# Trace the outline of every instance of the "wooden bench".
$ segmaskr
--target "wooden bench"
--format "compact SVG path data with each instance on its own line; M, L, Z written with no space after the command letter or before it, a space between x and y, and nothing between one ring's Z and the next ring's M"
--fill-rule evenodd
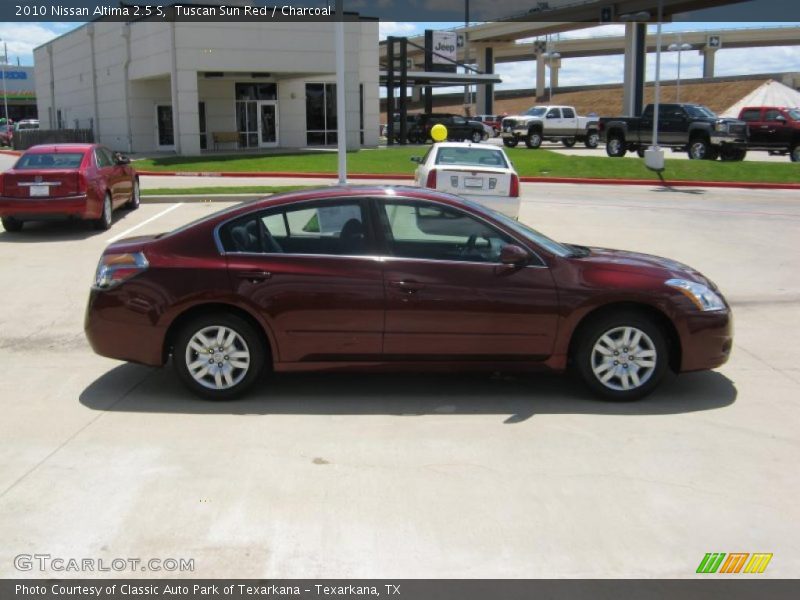
M211 134L215 151L217 150L220 144L226 144L235 143L238 150L239 146L239 132L215 132Z

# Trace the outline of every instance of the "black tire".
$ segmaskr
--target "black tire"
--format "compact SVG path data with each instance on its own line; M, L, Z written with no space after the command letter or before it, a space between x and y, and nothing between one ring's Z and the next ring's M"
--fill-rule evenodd
M790 150L789 154L791 162L800 162L800 143L793 145Z
M231 400L241 396L259 380L264 372L268 354L263 336L247 321L233 314L222 312L220 313L203 315L193 319L182 326L174 340L172 361L175 371L185 386L196 395L204 399L218 401ZM201 354L188 345L196 334L206 328L224 327L235 332L246 345L242 348L249 353L249 364L239 378L235 369L231 368L232 376L238 379L234 385L220 389L213 389L202 384L190 373L187 361L194 357L199 363ZM212 366L215 358L228 362L233 361L234 357L226 357L224 351L214 353L209 359Z
M574 147L576 143L576 139L574 138L562 138L561 142L566 148L570 148Z
M627 152L624 139L621 135L611 135L606 142L606 152L609 157L624 157Z
M637 156L640 158L644 158L645 156L645 148L644 148L640 146L636 149Z
M696 137L689 141L688 155L691 160L709 160L711 155L711 146L707 138L701 137Z
M511 148L515 148L518 144L518 142L517 138L513 137L511 138L503 138L503 143L505 147Z
M595 131L590 131L587 136L586 140L584 142L585 147L589 149L594 149L598 147L600 139L599 138L599 134Z
M24 221L22 221L13 217L2 217L1 221L4 229L8 232L17 232L21 231L24 225Z
M132 192L130 200L126 203L126 207L130 210L135 210L139 208L140 204L140 194L139 181L137 177L134 180Z
M482 131L477 131L477 130L472 132L471 137L471 141L474 143L479 143L484 140L484 135Z
M109 192L106 192L104 199L102 212L100 217L93 222L94 228L98 230L107 230L110 228L113 221L113 207L111 201L111 196Z
M541 145L543 140L540 132L536 130L528 131L528 134L525 139L525 143L528 149L538 149Z
M746 156L746 149L738 148L733 148L723 147L720 151L720 157L722 161L729 162L738 162L743 160Z
M665 335L659 326L645 314L634 311L621 311L600 316L582 327L576 339L573 356L574 366L584 382L593 393L606 399L619 402L639 400L652 392L658 385L668 369L668 349ZM654 364L649 372L650 367L638 366L638 363L648 364L646 358L640 357L635 361L626 356L622 347L618 348L619 355L609 355L607 359L599 350L595 353L595 348L606 335L613 341L622 341L614 336L622 335L626 327L637 330L643 334L638 343L645 347L652 347L652 350L639 350L644 353L655 352ZM632 377L647 371L646 379L638 385L633 385ZM629 389L613 389L623 387L623 377L633 386ZM608 375L610 371L614 373L607 383L603 383L600 378ZM595 369L601 370L597 375Z

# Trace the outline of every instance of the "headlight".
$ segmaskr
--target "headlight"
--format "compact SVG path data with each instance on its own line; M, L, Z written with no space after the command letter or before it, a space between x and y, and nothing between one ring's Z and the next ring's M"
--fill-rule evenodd
M705 285L695 282L679 279L671 279L665 282L666 285L677 289L685 295L702 311L713 311L724 310L726 307L721 297Z
M727 133L728 131L728 123L726 122L717 122L715 125L715 131L723 133Z

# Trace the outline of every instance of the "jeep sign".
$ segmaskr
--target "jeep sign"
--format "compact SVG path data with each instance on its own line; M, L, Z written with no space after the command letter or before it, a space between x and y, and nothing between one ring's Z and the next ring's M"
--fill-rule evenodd
M432 47L433 53L432 58L432 62L436 64L453 66L457 58L457 35L455 32L433 31Z

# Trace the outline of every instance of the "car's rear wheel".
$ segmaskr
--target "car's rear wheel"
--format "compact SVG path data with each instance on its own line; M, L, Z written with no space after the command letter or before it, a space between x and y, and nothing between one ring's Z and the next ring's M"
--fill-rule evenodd
M138 179L134 179L131 197L126 206L129 210L135 210L139 208L140 204L140 190L139 183Z
M789 154L790 156L790 160L793 162L800 162L800 144L795 144L791 149Z
M705 160L710 158L711 152L711 146L707 139L703 138L696 138L690 141L688 152L690 159L697 160Z
M262 336L244 319L232 314L221 313L204 316L194 319L182 327L175 338L173 353L173 364L181 380L194 393L209 400L228 400L239 396L257 382L263 372L266 360L266 352Z
M636 150L637 156L640 158L644 158L645 156L645 148L641 146L638 146Z
M1 221L4 229L8 232L18 232L22 230L24 222L20 220L13 217L2 217Z
M532 149L536 149L540 147L542 142L542 135L537 131L530 131L525 139L525 143L528 148Z
M577 370L588 387L596 394L615 401L631 401L639 399L652 392L663 378L668 366L668 355L666 339L661 329L647 316L636 313L628 313L620 311L600 318L590 323L582 332L575 347L574 359Z
M512 137L513 138L503 138L503 142L504 146L511 148L515 148L518 144L518 140L517 139Z
M473 143L478 143L482 141L484 137L483 132L475 131L471 134L471 139Z
M100 230L108 230L111 226L113 218L112 213L111 195L107 192L104 198L101 216L94 221L94 228Z
M599 134L596 132L590 132L587 137L584 143L586 148L593 149L597 148L599 144Z
M563 138L561 141L563 145L567 148L571 148L575 146L576 142L576 138Z

